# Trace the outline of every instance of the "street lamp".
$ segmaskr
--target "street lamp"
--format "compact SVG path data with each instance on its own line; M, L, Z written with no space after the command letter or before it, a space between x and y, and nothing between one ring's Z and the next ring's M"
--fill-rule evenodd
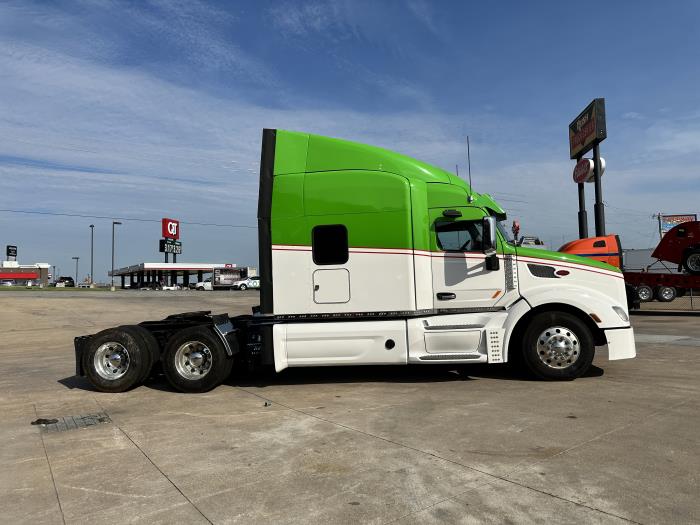
M122 223L118 221L113 221L112 224L112 261L111 268L112 266L111 273L111 291L115 291L114 280L114 270L115 248L115 225L121 225Z
M91 241L90 262L90 284L92 285L94 282L94 224L89 225L91 232Z
M71 258L76 261L76 271L75 284L77 287L78 281L78 271L79 257L74 256L74 257Z

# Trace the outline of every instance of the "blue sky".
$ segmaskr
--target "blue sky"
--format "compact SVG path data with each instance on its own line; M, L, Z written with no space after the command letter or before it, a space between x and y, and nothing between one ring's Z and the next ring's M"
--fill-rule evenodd
M698 212L700 133L700 3L694 1L508 2L389 1L115 2L90 0L71 2L3 2L0 11L0 209L151 219L167 216L193 222L245 226L240 228L182 224L183 260L257 264L255 218L261 127L301 130L365 142L397 150L448 169L465 168L465 135L470 135L474 189L492 193L522 225L522 232L536 234L557 246L577 235L577 197L568 157L567 124L593 97L606 97L609 137L600 147L608 165L603 181L609 232L619 233L626 247L646 247L655 244L653 212ZM89 259L89 223L95 224L96 278L106 279L111 243L110 220L0 212L0 245L17 244L22 262L48 262L71 274L72 256L81 256L81 277ZM118 265L158 260L159 222L125 221L118 231ZM588 184L589 215L592 232L592 186Z

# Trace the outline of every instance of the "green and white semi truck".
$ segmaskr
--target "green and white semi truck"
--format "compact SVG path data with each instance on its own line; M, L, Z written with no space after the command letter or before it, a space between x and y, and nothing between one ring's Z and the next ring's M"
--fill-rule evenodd
M234 366L269 365L277 371L299 366L502 363L513 360L542 379L571 379L584 375L591 365L596 346L607 346L609 360L635 357L634 335L629 321L623 275L618 268L583 257L517 246L509 241L502 224L507 214L488 194L475 194L466 182L437 167L381 148L304 133L267 129L263 133L258 209L260 304L251 315L234 316L195 311L75 338L77 374L86 376L99 390L115 392L129 389L147 378L158 364L174 388L187 392L205 392L224 381Z

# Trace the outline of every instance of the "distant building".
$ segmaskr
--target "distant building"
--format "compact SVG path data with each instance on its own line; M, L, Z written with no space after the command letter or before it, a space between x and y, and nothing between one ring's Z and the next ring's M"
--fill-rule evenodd
M46 263L37 263L29 265L22 265L15 261L0 261L0 284L18 286L37 285L44 286L48 286L50 264Z

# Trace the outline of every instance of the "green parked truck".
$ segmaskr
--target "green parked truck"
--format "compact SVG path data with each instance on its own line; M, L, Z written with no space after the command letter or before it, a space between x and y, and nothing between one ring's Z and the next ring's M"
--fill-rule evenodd
M435 166L377 147L305 133L267 129L263 131L258 206L260 305L244 316L191 312L75 338L77 374L86 376L97 389L113 392L126 390L146 379L158 362L173 387L184 392L204 392L223 382L234 366L267 365L277 370L300 366L504 363L513 359L542 379L574 379L589 370L596 347L607 346L609 360L635 357L634 339L628 316L623 275L618 268L587 258L513 245L502 224L507 214L489 195L474 193L466 182Z

